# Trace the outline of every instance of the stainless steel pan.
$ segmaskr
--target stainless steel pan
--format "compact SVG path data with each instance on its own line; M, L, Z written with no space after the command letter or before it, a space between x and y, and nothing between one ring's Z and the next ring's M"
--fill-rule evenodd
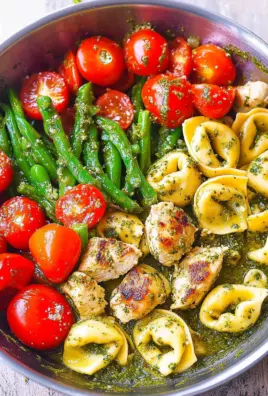
M17 86L23 77L29 73L49 68L55 68L63 54L76 42L88 34L103 34L115 39L121 39L128 30L130 20L134 20L139 23L150 21L161 32L171 29L177 32L200 36L203 42L211 41L222 46L232 44L258 58L264 65L268 66L268 45L246 29L227 19L202 9L173 0L136 0L134 4L113 0L95 0L70 7L52 14L34 23L17 33L0 45L0 95L4 95L5 86ZM231 379L258 362L268 352L267 329L268 320L262 320L256 327L253 335L236 350L232 351L225 357L220 359L201 370L172 379L168 380L167 385L157 387L121 390L121 393L135 392L140 395L151 394L171 394L183 396L198 395ZM12 338L3 314L0 318L0 357L9 365L26 376L46 386L65 393L80 395L105 393L99 386L94 387L91 383L90 379L65 370L59 361L56 365L47 358L34 351L24 347ZM268 80L268 76L262 72L252 63L239 60L238 69L246 78Z

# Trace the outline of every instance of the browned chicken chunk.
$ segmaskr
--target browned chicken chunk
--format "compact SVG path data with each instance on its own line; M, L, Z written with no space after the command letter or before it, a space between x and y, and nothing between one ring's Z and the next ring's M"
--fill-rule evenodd
M137 320L143 317L153 310L158 304L163 304L170 293L170 286L168 281L162 274L152 267L144 264L142 264L132 269L125 277L119 286L113 291L110 302L110 306L113 311L114 316L118 318L121 322L126 323L133 319Z
M182 256L190 250L194 240L195 233L197 229L191 222L190 218L186 214L183 209L177 207L171 202L161 202L151 207L151 211L145 223L148 245L149 245L150 253L161 263L166 266L171 266L180 260Z
M187 254L180 264L176 265L173 277L172 288L172 297L173 303L170 309L194 309L202 300L211 288L218 276L222 267L223 255L227 248L225 247L195 247Z
M85 253L82 258L81 263L78 270L94 278L98 282L106 281L117 278L120 276L125 274L137 264L139 259L142 255L141 251L133 245L128 244L111 238L101 238L95 237L90 239Z

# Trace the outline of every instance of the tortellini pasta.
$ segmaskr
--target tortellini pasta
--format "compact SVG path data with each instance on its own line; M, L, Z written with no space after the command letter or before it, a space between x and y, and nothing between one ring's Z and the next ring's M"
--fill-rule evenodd
M222 332L236 333L244 331L255 324L260 315L262 303L268 295L268 290L263 288L236 284L232 285L227 284L216 287L209 293L202 304L200 312L200 321L206 326L217 331Z
M194 211L201 227L212 233L221 235L238 232L242 232L247 229L247 217L248 213L247 192L247 178L242 176L226 175L209 179L200 186L197 191L194 198Z
M124 366L127 364L128 354L128 342L124 332L116 322L113 317L108 317L104 318L97 318L80 321L73 325L64 343L63 362L66 366L77 372L89 375L92 375L96 372L109 365L112 361L116 361L119 365Z
M172 202L178 206L183 207L189 204L192 200L195 193L201 182L201 175L196 165L191 157L190 157L182 151L178 150L169 153L153 164L148 173L147 179L158 195L159 200Z
M217 278L222 267L223 255L224 251L228 249L224 247L195 247L185 256L181 263L175 266L172 284L172 296L173 304L171 305L171 309L182 309L182 310L195 308L201 301L210 289Z
M240 152L240 143L238 138L231 128L218 121L214 121L202 116L198 116L186 120L183 125L183 131L186 144L190 154L197 162L200 169L203 174L208 177L213 177L227 174L240 175L245 175L245 172L236 168L238 164Z
M244 281L244 283L245 285L254 287L263 288L267 287L267 278L265 274L261 271L257 269L250 269L245 276Z
M247 164L253 160L261 154L268 149L268 110L263 108L256 108L246 113L238 113L232 127L233 130L240 139L241 150L239 162L240 166Z
M268 237L265 244L262 248L252 251L251 250L248 254L249 259L250 259L257 262L261 264L268 265Z
M197 360L190 331L187 325L181 317L169 311L157 309L136 323L133 332L134 342L139 352L148 364L159 371L162 375L167 376L171 374L183 372L194 364ZM168 347L165 352L164 347Z
M267 232L268 230L268 210L263 211L263 212L250 215L247 219L248 226L248 230L254 232Z
M248 168L247 174L248 178L248 184L254 191L263 195L268 198L268 181L267 177L268 169L268 150L267 150L250 163L250 165ZM267 139L268 141L268 136Z
M100 221L97 226L97 232L98 236L107 238L110 237L114 238L119 239L123 242L134 245L137 247L139 247L143 234L144 226L140 219L137 216L129 214L116 210L107 211Z
M126 323L132 320L136 320L143 317L153 310L156 306L165 302L170 293L170 286L168 281L162 274L152 267L143 263L132 269L125 277L119 286L113 291L110 302L111 308L115 317L119 319L122 323Z
M85 274L81 272L76 271L69 277L67 281L63 284L62 288L63 292L69 296L72 300L79 314L81 319L85 319L91 316L98 316L104 313L105 307L108 304L105 300L105 290L92 278Z

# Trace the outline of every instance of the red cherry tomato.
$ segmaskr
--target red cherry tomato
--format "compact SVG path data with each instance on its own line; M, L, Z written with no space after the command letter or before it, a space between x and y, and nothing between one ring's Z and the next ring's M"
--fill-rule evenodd
M236 69L233 63L229 54L224 51L224 49L212 44L205 44L200 46L193 50L193 78L194 82L201 83L206 83L220 85L231 85L235 79L236 75Z
M68 334L70 329L74 322L74 317L71 309L65 297L56 290L49 286L33 284L26 287L13 298L8 307L7 314L7 319L11 330L19 340L28 346L37 349L43 350L57 347L63 343Z
M134 75L132 72L126 69L125 69L123 74L122 76L116 83L111 86L110 85L110 89L124 92L128 91L132 86L134 83L135 76Z
M228 88L220 87L216 85L208 84L200 84L198 85L192 85L193 98L193 102L198 111L203 115L207 117L216 119L222 117L227 114L230 110L234 101L235 97L235 88Z
M61 113L61 117L63 128L67 136L70 137L73 131L75 122L75 111L73 107L68 107Z
M46 224L46 218L40 206L34 201L24 197L17 196L6 201L0 208L0 232L6 239L9 244L15 248L24 250L28 250L30 237L36 230Z
M42 117L39 111L37 104L37 98L40 96L48 96L51 98L54 108L59 112L63 111L68 105L69 101L69 93L67 85L61 75L57 73L53 72L40 72L40 73L31 75L31 76L24 79L20 92L20 99L22 103L23 108L27 116L30 118L38 120L42 120Z
M59 69L59 73L64 79L69 89L72 94L76 94L79 88L83 83L82 77L79 72L76 62L76 57L73 51L68 51L65 56L64 60Z
M148 76L165 71L167 69L169 61L169 55L168 44L164 37L152 30L147 28L148 29L142 29L130 35L126 42L124 47L126 64L128 69L134 73L143 76Z
M0 237L0 254L5 253L7 250L7 244L5 239L1 234Z
M57 284L65 280L73 270L79 258L81 251L81 239L75 231L69 228L56 224L47 224L47 225L37 230L31 237L29 243L30 251L34 259L50 282Z
M24 287L31 281L34 271L34 264L29 260L20 255L16 254L8 253L0 254L0 310L6 309L10 301L16 293Z
M0 151L0 193L6 190L11 183L12 181L14 172L13 171L12 163L9 157L1 150Z
M56 218L64 224L68 226L79 223L86 223L90 229L97 224L104 214L106 209L106 203L102 193L95 187L90 185L86 185L80 184L67 191L64 196L60 197L56 204Z
M94 36L83 41L80 45L77 52L77 64L81 74L85 79L101 86L108 86L117 82L122 76L124 69L124 58L123 51L117 43L107 38L100 36Z
M128 96L120 91L112 90L106 90L108 91L97 99L96 104L100 108L98 114L110 119L118 122L122 129L127 129L131 124L133 120L134 114L134 108Z
M182 124L184 120L192 116L194 108L192 101L191 84L187 81L185 77L176 77L172 75L162 74L149 78L144 85L142 91L142 99L147 110L149 110L155 118L160 124L168 127L169 128L174 128Z
M170 57L169 66L168 70L174 75L179 77L184 76L189 76L192 70L192 50L188 43L181 37L177 37L171 42L170 47Z

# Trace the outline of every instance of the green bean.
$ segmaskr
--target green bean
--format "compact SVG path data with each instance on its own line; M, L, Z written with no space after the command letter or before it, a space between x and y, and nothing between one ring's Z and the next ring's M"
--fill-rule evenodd
M133 143L131 147L133 155L135 156L139 154L140 154L141 150L139 144L137 143L134 144Z
M151 163L151 124L150 115L149 111L145 110L139 112L138 121L138 125L140 126L142 137L139 142L140 147L140 151L139 162L140 168L143 174L146 174L148 170Z
M122 130L117 122L107 119L99 115L96 119L98 126L102 128L108 135L111 142L115 145L118 150L123 161L126 167L126 182L127 190L135 189L140 186L141 182L140 170L137 166L132 153L131 145L124 131Z
M18 193L27 197L35 201L40 204L41 207L45 210L47 217L53 221L53 222L57 222L57 220L55 216L55 204L48 199L41 195L37 188L27 183L23 182L21 183L20 183L17 189Z
M101 185L103 191L108 194L112 198L114 202L120 206L125 210L129 212L140 212L140 207L136 202L132 200L120 190L114 184L104 172L99 160L98 153L99 155L99 148L98 133L97 129L95 125L91 125L88 138L84 146L84 154L85 162L88 168L94 175Z
M76 180L75 178L68 168L60 166L59 165L58 170L59 188L59 196L60 196L64 195L68 188L73 187L76 185Z
M37 100L38 106L41 113L43 117L44 123L44 127L45 131L50 138L52 138L58 154L59 158L62 162L68 168L79 183L87 184L91 184L99 187L99 184L90 174L84 167L77 157L74 154L71 148L70 143L63 129L61 119L59 115L56 112L52 104L50 97L40 96Z
M174 129L169 129L165 127L161 127L159 130L159 140L156 155L159 158L161 158L169 152L175 149L179 138L182 136L182 128L181 126Z
M58 198L58 194L56 189L54 189L51 183L48 173L42 165L36 164L35 165L31 167L31 173L32 181L42 195L51 199L52 200L57 200Z
M132 89L131 97L134 108L135 113L134 114L134 122L136 122L138 121L138 117L139 111L143 110L144 108L144 104L143 104L141 92L144 84L145 84L146 80L146 77L141 77L137 84L134 85Z
M50 154L55 158L57 158L58 155L55 146L51 140L48 136L44 134L40 134L40 138L43 142Z
M88 244L89 234L88 229L88 225L86 224L80 223L78 224L73 224L71 228L78 234L81 240L82 244L82 250L81 252L82 254L85 250Z
M33 153L31 151L31 146L30 146L28 141L22 136L21 137L20 142L22 150L23 150L24 154L25 155L30 166L32 166L36 164L36 162L34 158Z
M97 107L93 106L94 96L91 82L88 82L79 88L76 99L75 104L76 113L75 120L74 130L71 139L71 143L72 149L77 158L80 158L84 141L87 139L88 131L89 127L92 122L92 116L96 114L96 108Z
M9 97L12 109L13 109L18 127L21 134L29 143L31 145L31 149L36 162L45 167L53 181L57 181L57 166L56 162L54 158L47 149L43 142L40 138L40 135L26 119L24 116L22 107L20 102L13 90L9 90Z
M8 138L8 136L5 125L5 118L0 115L0 149L9 157L13 156L12 155L12 151L10 142Z
M1 107L5 113L6 124L10 138L13 150L13 153L16 163L25 176L28 181L31 181L31 168L28 162L21 146L21 137L16 121L14 114L11 108L5 104L1 104Z
M109 141L104 144L103 151L103 157L105 166L105 170L108 176L115 186L120 189L121 187L122 164L122 161L119 153L117 149L114 145L114 144Z
M149 207L154 204L157 203L157 195L155 191L151 185L150 185L141 171L140 170L141 180L141 184L139 188L140 191L142 196L143 196L143 200L142 202L143 206ZM137 161L137 165L138 167L138 163Z

